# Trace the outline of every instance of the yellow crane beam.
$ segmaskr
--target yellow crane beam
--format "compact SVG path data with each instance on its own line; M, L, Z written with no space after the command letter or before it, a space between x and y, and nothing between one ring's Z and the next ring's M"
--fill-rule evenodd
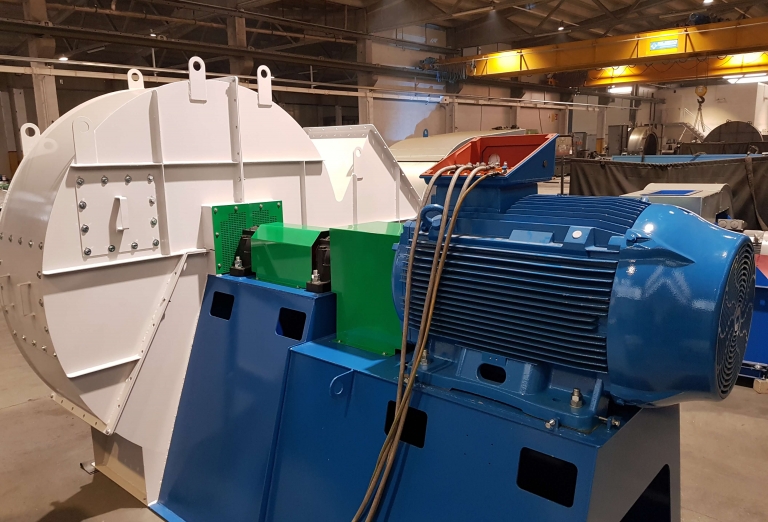
M483 55L440 60L436 65L438 69L450 71L464 70L468 76L497 78L634 65L686 60L696 58L755 53L768 49L768 17L741 20L669 29L544 46L512 50Z
M715 77L726 77L750 74L768 73L768 53L762 52L689 59L685 61L680 61L616 66L588 71L585 86L593 87L626 83L653 83L697 80Z

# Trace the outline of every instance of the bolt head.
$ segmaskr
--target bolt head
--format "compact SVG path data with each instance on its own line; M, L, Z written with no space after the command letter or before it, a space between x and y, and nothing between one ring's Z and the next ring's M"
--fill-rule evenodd
M77 187L78 186L82 186L84 183L84 179L82 177L78 177L76 180Z
M86 209L87 205L87 203L83 200L81 200L78 205L78 207L82 210Z
M263 204L259 204L259 209L263 209Z
M218 233L217 231L215 234L215 237L219 237L220 235L219 231Z
M89 232L89 225L85 224L84 223L81 227L81 232L84 234Z
M234 209L235 212L239 211L238 210L238 206L235 206Z
M35 346L36 346L36 341L34 340L32 340L32 345Z
M115 247L114 245L109 245L108 247L108 251L110 252L114 252L116 248Z
M41 307L44 306L44 303L42 298L38 300L39 304Z
M155 197L150 196L149 198L149 202L150 206L154 205L156 201Z
M38 279L41 279L42 274L40 273L42 272L38 271L37 274Z
M155 247L159 246L160 243L158 239L153 239L152 244Z
M279 202L277 202L277 207L280 208L281 207L281 203Z
M109 180L108 177L104 176L102 176L101 180L101 184L104 185L108 184Z
M138 249L138 243L136 242L132 242L131 244L131 248L135 250Z
M33 245L33 241L29 241L28 244L29 247L31 248Z
M22 237L19 237L18 240L18 244L22 244Z
M217 264L217 268L219 268L219 269L223 266L220 264L221 263Z
M93 251L89 248L85 248L83 252L85 256L90 256L92 252Z
M147 179L148 183L152 183L154 180L154 176L150 174L150 175L147 176Z
M157 220L156 218L152 218L150 222L151 225L153 226L157 225Z
M12 235L9 235L8 239L10 243L12 241L13 237Z
M554 429L554 428L556 425L556 420L554 419L548 420L550 421L545 422L545 427L548 429Z
M127 175L124 179L126 184L130 184L132 180L131 176Z
M49 330L47 326L45 326L44 329L45 332L48 332Z
M40 242L38 245L40 250L42 250L44 245L43 242ZM0 235L0 239L2 239L2 235Z
M621 423L619 419L615 418L614 417L611 421L611 425L616 428L620 427Z
M218 212L218 209L217 208L213 208L213 212L216 213Z

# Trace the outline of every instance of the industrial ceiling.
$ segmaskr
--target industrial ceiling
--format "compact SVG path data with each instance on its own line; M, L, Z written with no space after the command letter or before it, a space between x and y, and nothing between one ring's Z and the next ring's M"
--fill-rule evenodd
M360 73L427 76L431 73L411 68L395 68L366 63L363 42L368 41L419 50L438 58L477 53L471 48L499 44L513 47L549 45L684 25L707 15L711 21L743 19L768 15L768 2L717 0L705 6L701 0L557 0L542 1L496 0L386 0L375 2L364 0L209 0L205 3L183 0L9 0L0 0L0 55L29 55L29 40L42 35L55 38L55 48L46 57L160 68L186 68L191 54L202 56L209 72L249 74L254 62L268 64L276 77L318 81L339 84L358 84ZM445 43L429 37L427 28L422 38L402 30L408 26L447 29Z

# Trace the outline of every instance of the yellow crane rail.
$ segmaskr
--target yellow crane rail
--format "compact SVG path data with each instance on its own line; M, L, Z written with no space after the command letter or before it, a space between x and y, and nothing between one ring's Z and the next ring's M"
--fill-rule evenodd
M588 71L585 86L592 87L625 83L647 83L683 81L704 79L714 77L724 77L764 73L768 72L768 53L762 52L690 59L685 61L680 61L616 66Z
M759 53L768 49L768 17L756 18L669 29L544 46L512 50L483 55L440 60L435 66L441 70L464 70L467 76L497 78L634 65L687 60L695 58L716 57L738 54Z

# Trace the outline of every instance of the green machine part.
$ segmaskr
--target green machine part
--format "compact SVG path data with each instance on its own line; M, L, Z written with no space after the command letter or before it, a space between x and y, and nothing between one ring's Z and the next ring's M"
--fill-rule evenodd
M337 340L344 344L381 355L392 355L401 347L402 325L394 307L391 282L395 252L392 246L399 241L402 230L402 223L372 222L330 230L331 256L331 278L333 292L337 294Z
M243 230L269 223L282 223L283 219L282 201L269 201L268 202L246 203L214 206L211 210L211 214L214 237L214 244L217 270L217 274L229 273Z
M318 239L328 234L327 229L308 226L292 225L280 223L270 223L258 227L251 240L252 269L256 277L260 280L272 283L299 288L305 288L312 275L312 259L313 247Z

